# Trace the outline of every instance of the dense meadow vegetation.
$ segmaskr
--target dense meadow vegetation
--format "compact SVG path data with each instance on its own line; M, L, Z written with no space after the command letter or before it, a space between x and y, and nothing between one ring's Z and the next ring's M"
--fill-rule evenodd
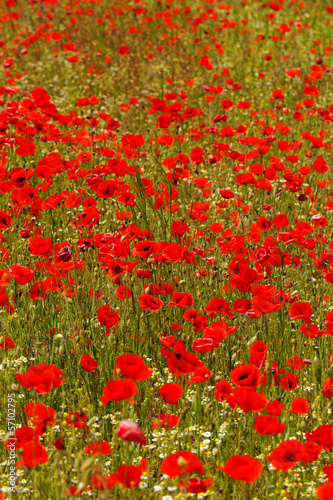
M333 185L331 180L333 133L333 7L330 0L234 0L227 3L216 0L0 0L0 370L1 499L63 499L75 497L98 499L164 500L194 498L245 499L333 499L333 300Z

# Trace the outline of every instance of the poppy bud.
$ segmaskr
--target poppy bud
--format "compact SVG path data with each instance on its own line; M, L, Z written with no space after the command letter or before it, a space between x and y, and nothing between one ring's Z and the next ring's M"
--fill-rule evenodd
M85 488L85 484L84 482L80 482L79 484L78 482L77 491L81 491Z
M94 463L95 459L95 457L93 456L88 458L82 463L80 470L81 469L82 472L86 470Z
M211 410L212 403L214 404L216 403L212 402L210 403L208 403L204 408L204 413L209 413Z
M16 384L12 384L11 387L11 391L19 393L17 392L20 392L19 387L17 384Z

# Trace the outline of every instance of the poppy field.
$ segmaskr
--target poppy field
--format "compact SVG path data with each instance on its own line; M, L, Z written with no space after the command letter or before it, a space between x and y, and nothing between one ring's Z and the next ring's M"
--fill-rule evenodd
M246 500L333 499L333 213L333 77L333 7L330 0L142 0L0 0L0 371L1 499L63 500L69 497L100 499L161 500L200 498Z

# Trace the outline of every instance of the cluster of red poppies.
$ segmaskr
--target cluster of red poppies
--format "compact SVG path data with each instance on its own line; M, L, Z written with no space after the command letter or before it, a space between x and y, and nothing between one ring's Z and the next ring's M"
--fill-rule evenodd
M301 469L313 477L311 462L327 477L311 489L322 500L333 499L333 466L327 458L333 449L333 425L330 419L333 382L331 374L333 322L332 310L333 258L331 181L333 104L330 93L333 49L330 38L333 9L324 2L315 4L292 0L269 1L259 4L243 0L231 5L212 0L172 0L117 2L77 0L63 4L57 0L0 1L0 57L6 83L0 87L0 303L4 331L0 338L0 350L14 362L20 349L29 359L29 367L5 375L10 391L30 400L23 404L15 433L5 437L5 448L17 451L17 466L46 471L56 461L68 459L68 432L83 439L75 453L93 456L80 468L78 481L66 478L66 496L90 495L115 488L153 488L143 495L157 494L163 478L176 478L180 494L214 494L225 487L226 499L267 494L267 484L283 487L285 498L300 498L273 473ZM210 454L200 453L200 446L170 439L195 424L209 430L217 441L216 420L230 423L229 440ZM119 416L113 436L106 424L95 437L94 421L105 419L108 411ZM167 444L160 454L153 453L152 436L163 436ZM45 73L39 76L38 54L44 54ZM229 479L257 485L247 490ZM112 456L112 473L106 464L105 456ZM35 61L33 80L29 61Z

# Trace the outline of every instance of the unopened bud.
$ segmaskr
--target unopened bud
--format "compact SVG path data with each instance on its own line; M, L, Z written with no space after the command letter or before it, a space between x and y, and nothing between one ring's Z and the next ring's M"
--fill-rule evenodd
M91 457L87 459L82 463L81 467L81 471L85 471L87 469L94 463L95 459L95 457Z

